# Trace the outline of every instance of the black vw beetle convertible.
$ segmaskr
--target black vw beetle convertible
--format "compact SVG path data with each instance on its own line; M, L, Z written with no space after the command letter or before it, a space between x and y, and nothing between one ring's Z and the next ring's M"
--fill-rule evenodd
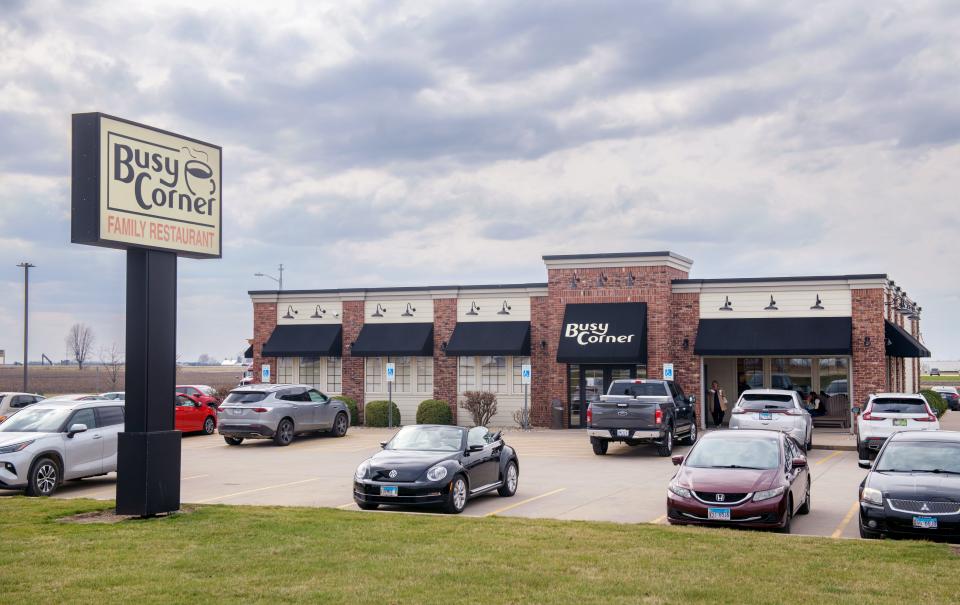
M503 497L512 497L517 490L519 469L516 452L504 442L499 432L494 434L484 427L467 428L441 425L414 425L402 428L390 441L382 443L383 450L360 464L355 473L354 486L354 500L361 509L372 510L383 504L408 506L439 505L446 513L462 513L468 499L495 490Z

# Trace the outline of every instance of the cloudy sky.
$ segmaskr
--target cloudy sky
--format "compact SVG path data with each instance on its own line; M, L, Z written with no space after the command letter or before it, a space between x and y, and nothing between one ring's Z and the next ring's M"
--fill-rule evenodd
M212 141L224 147L224 259L180 261L178 348L184 358L236 355L253 332L248 289L271 289L273 282L252 275L284 263L286 288L524 282L545 280L542 254L669 249L694 259L692 278L886 272L923 306L924 339L938 359L960 358L960 205L960 6L955 2L676 2L607 1L307 2L63 2L0 0L0 344L9 361L21 359L22 273L16 263L31 260L31 357L64 358L64 335L74 321L93 325L100 345L123 342L124 254L69 243L69 122L73 112L100 111Z

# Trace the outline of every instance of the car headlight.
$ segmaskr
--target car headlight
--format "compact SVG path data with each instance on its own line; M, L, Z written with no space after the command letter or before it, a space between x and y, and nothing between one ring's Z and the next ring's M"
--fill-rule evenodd
M35 441L33 439L28 441L21 442L1 447L0 448L0 454L5 454L17 452L21 451L30 445Z
M883 499L881 491L873 488L865 487L861 494L861 501L867 503L868 503L878 506L883 506Z
M355 478L359 480L365 478L366 475L369 469L370 465L368 461L364 461L364 462L360 464L356 470L355 474Z
M691 492L688 488L682 487L674 483L670 483L668 487L669 491L678 496L685 498L691 498L692 496Z
M426 474L428 480L433 481L439 481L447 476L447 468L438 465L430 468Z
M762 490L755 493L753 497L753 501L757 502L767 500L778 496L784 493L785 487L782 486L777 488L766 490Z

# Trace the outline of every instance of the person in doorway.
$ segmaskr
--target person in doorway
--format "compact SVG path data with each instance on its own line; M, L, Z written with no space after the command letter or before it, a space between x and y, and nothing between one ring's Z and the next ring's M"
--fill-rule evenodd
M751 388L747 380L746 374L742 373L739 375L738 386L738 396L741 395L745 391Z
M805 397L805 406L811 415L812 416L821 416L825 414L825 402L817 395L816 391L811 390Z
M728 406L728 402L724 392L720 387L719 383L714 380L711 384L711 389L709 389L707 398L715 426L720 427L723 422L725 413Z

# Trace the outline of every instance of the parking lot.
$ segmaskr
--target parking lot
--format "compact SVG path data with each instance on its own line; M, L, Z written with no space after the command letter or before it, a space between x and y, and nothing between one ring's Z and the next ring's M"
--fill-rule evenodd
M659 458L652 447L614 445L605 457L594 456L583 431L538 431L506 431L505 440L519 451L521 473L518 494L508 499L489 494L469 503L463 515L476 517L493 515L603 521L664 523L666 485L675 471L669 458ZM238 447L227 446L220 436L184 436L181 496L183 503L313 506L358 510L352 501L352 476L359 462L379 450L379 442L389 438L391 430L354 427L342 440L324 436L300 437L289 447L277 447L268 441L248 441ZM857 537L857 486L867 471L859 469L854 451L812 450L809 459L813 482L811 514L794 519L793 533L837 537ZM115 496L115 474L64 484L56 497L111 499ZM367 514L383 514L402 509L385 509ZM674 453L683 454L688 448L678 447Z

